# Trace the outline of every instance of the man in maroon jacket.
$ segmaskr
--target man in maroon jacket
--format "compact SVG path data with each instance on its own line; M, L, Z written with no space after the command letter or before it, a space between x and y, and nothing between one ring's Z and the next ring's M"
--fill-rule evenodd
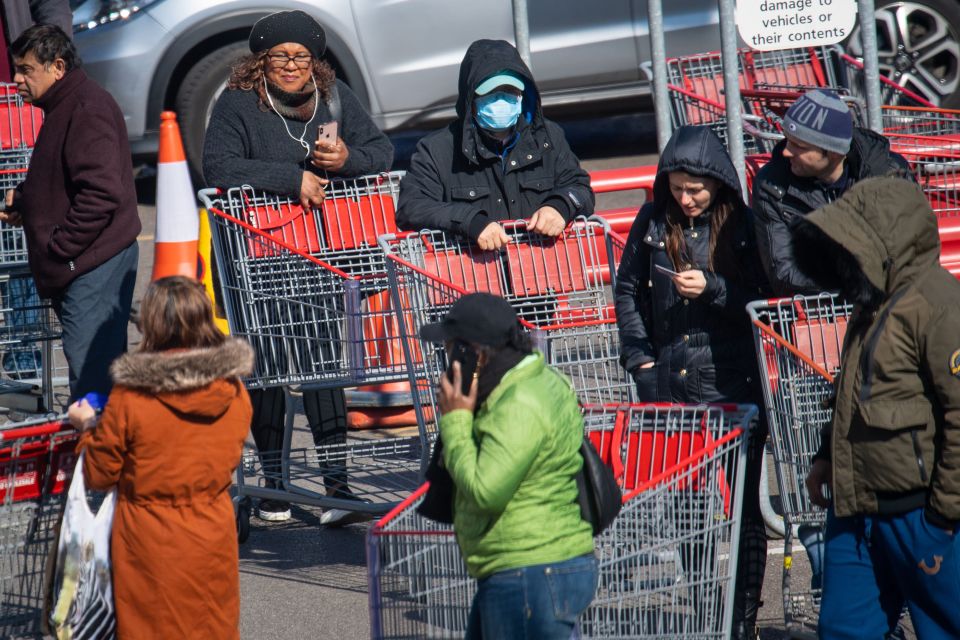
M14 63L14 78L21 96L44 111L45 119L36 143L26 180L6 195L7 212L0 214L0 220L24 226L30 267L40 295L51 299L62 326L62 342L68 365L72 400L91 392L107 393L110 388L109 364L126 349L127 326L138 265L137 235L141 232L129 147L122 113L111 96L83 73L74 44L57 25L36 25L26 30L11 46Z

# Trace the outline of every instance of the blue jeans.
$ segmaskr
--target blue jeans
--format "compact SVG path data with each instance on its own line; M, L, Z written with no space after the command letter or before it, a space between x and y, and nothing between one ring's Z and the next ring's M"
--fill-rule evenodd
M836 517L831 507L828 514L825 536L824 579L819 626L819 637L824 640L845 639L881 640L895 628L903 605L907 605L914 628L920 640L960 639L960 552L958 536L928 523L921 508L898 516L866 516Z
M594 555L590 554L556 563L532 566L498 572L478 581L478 588L471 608L466 635L467 640L521 639L568 640L573 636L579 617L592 601L596 590L598 578L598 564Z

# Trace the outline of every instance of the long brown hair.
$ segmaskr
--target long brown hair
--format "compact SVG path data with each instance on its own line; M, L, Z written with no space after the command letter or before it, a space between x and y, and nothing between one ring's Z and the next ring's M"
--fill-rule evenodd
M726 185L721 184L708 210L710 214L710 233L707 265L692 265L696 268L704 269L730 277L739 276L739 268L734 251L734 235L740 219L742 205L735 191ZM667 233L665 242L667 253L676 270L680 271L693 262L686 248L683 229L689 220L671 194L666 209L666 221Z
M236 62L232 69L231 76L227 83L227 89L251 90L262 91L262 80L268 60L269 51L248 54ZM322 97L326 100L335 81L335 72L325 59L314 57L312 61L312 72Z
M143 352L156 352L180 348L198 348L218 346L224 342L225 336L214 324L212 306L203 286L197 281L181 276L170 276L154 281L149 287L141 304L139 325L143 338L139 348Z

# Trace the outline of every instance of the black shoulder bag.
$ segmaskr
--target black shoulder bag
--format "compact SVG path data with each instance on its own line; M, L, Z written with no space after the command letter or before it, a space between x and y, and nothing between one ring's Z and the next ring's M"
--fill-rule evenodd
M621 510L622 502L622 493L611 469L604 463L588 437L584 437L580 447L580 452L583 459L583 465L576 478L579 493L578 500L582 518L592 525L594 536L599 535L613 522Z
M454 487L453 480L445 466L442 453L442 440L438 437L435 443L431 458L424 477L430 484L423 499L416 509L417 513L424 517L441 524L453 524L453 509Z

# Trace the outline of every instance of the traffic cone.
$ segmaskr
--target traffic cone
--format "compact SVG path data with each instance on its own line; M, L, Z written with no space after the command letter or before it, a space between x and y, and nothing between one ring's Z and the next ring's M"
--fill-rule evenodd
M193 189L175 112L166 111L161 114L159 147L157 189L157 211L154 265L152 275L153 280L169 276L180 275L196 279L198 275L198 248L199 218Z

